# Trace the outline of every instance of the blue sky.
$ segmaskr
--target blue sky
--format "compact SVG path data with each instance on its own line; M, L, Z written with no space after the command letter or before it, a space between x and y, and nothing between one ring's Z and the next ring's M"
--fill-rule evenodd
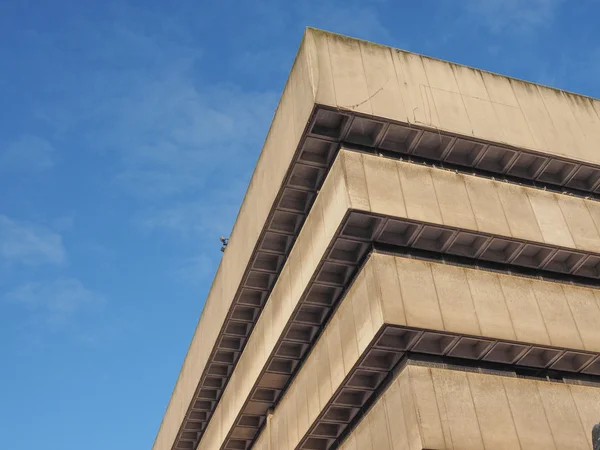
M594 96L600 98L600 2L593 0L423 0L419 2L334 0L291 2L261 1L251 2L145 1L3 0L0 6L0 430L3 449L91 450L150 449L221 255L218 237L230 231L305 26L314 26Z

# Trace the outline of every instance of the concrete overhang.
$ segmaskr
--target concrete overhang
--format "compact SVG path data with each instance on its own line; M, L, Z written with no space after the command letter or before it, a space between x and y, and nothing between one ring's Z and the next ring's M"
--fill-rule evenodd
M599 104L596 100L333 34L307 29L232 232L153 447L158 450L195 448L218 401L267 298L275 283L316 196L341 145L347 143L396 157L433 162L448 168L455 168L561 190L586 191L592 198L600 187L600 170L597 165L600 136ZM584 276L597 276L596 259L570 251L555 255L552 266L563 271L579 270ZM545 249L519 247L519 257L506 242L495 242L488 248L501 259L509 254L535 265L542 262ZM597 232L589 219L579 232L578 239L590 243L575 242L571 250L595 251ZM477 236L459 235L454 246L468 252L478 245ZM201 411L192 408L210 386L217 397L208 400L209 409ZM537 227L544 237L534 241L553 245L562 233L554 234L541 224ZM584 214L578 202L565 216ZM431 230L423 230L421 241L431 241ZM223 345L234 351L232 355L223 353ZM234 336L238 341L227 341L224 336Z
M380 321L364 339L358 357L386 323L412 328L413 335L429 330L416 344L418 352L438 346L457 358L478 350L491 361L528 366L600 373L595 357L600 345L595 325L600 318L597 295L599 237L591 211L600 211L598 202L483 178L372 155L342 150L338 155L261 314L223 394L198 448L247 449L264 422L268 409L273 408L354 277L373 249L405 255L396 262L403 292L391 293L388 285L398 278L383 265L375 271L380 279L369 289L390 292L385 315L376 314ZM408 291L413 302L408 309L396 300ZM228 345L246 337L230 332L224 339ZM234 357L235 351L221 344L221 351ZM449 264L426 262L438 260L441 255ZM336 328L332 320L324 331ZM533 266L536 278L527 276ZM213 404L198 403L200 409ZM521 277L505 275L511 271ZM365 311L367 303L356 311ZM207 383L205 393L211 392Z
M274 410L270 423L261 434L254 448L261 448L261 441L271 439L271 448L326 450L341 440L377 398L395 372L409 360L420 360L423 364L446 367L454 365L462 370L515 377L529 374L545 380L550 373L555 381L564 382L581 374L600 374L600 338L596 331L596 322L600 317L599 290L434 262L374 252L369 255L312 349L308 332L298 333L298 324L318 326L317 321L300 322L298 313L272 348L264 335L254 333L231 381L198 449L247 449L267 419L267 411ZM592 424L600 410L599 402L587 417ZM282 395L289 372L298 372ZM299 311L308 306L315 310L308 297L301 302ZM426 402L434 396L431 391L415 402ZM442 445L430 446L428 441L421 448L449 448ZM436 357L446 356L442 365L436 361ZM442 436L442 428L430 428ZM408 430L406 437L414 436L415 430Z

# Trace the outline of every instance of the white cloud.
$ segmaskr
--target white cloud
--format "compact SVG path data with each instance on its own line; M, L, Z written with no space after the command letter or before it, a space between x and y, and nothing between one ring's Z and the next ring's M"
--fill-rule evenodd
M15 221L4 215L0 215L0 258L7 263L12 264L19 263L33 265L45 263L57 264L64 263L66 256L61 236L47 228L28 223Z
M54 164L54 148L48 141L37 136L26 134L11 142L4 144L0 150L0 168L7 170L28 170L38 172L50 169Z
M483 21L485 25L489 27L492 32L498 32L506 30L521 32L530 32L538 28L551 25L555 17L557 12L564 0L466 0L463 4L468 12L476 16Z
M34 318L50 325L62 326L77 314L89 310L96 309L104 303L104 298L100 295L87 289L79 280L72 278L66 278L47 282L29 282L14 289L5 295L6 300L24 307L31 313Z

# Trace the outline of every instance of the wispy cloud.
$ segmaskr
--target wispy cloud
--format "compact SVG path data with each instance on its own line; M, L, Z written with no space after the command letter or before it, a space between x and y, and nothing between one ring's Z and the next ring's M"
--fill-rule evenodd
M190 200L161 205L156 207L150 207L140 211L134 218L134 223L143 230L150 233L158 231L167 231L175 234L184 239L194 239L201 238L217 239L220 234L228 234L239 206L239 202L243 195L245 187L245 181L240 181L225 188L215 189L208 197L197 200Z
M220 189L224 171L231 177L247 177L256 160L276 106L281 87L252 89L220 79L203 79L209 72L203 66L215 63L204 59L201 51L187 45L186 39L176 35L165 37L150 36L128 24L116 24L112 34L104 34L98 39L111 41L98 47L119 48L128 59L121 62L119 51L114 57L98 52L105 66L87 79L90 85L79 97L72 99L66 112L64 104L38 108L37 115L65 134L78 129L86 130L83 144L97 154L106 155L111 166L109 187L134 199L135 205L131 210L134 216L156 211L158 217L171 214L172 206L196 200L201 195L211 199L215 189ZM51 123L54 117L60 118L60 124ZM110 69L113 64L119 64L118 70ZM234 202L239 207L240 195ZM128 55L136 55L133 61Z
M54 166L54 147L46 140L36 135L25 134L14 140L0 146L0 170L24 170L38 172L50 169Z
M484 24L493 32L500 32L508 29L518 32L531 32L541 27L547 27L551 25L560 7L565 0L466 0L463 4L467 11L483 21Z
M258 148L248 149L254 145L258 147L276 102L276 95L271 92L247 92L236 86L212 86L208 88L195 86L190 74L184 72L169 74L163 79L144 82L126 98L114 99L102 106L101 115L112 117L114 121L111 134L93 140L119 152L122 167L115 180L132 193L143 197L162 198L179 195L204 188L211 179L219 178L218 169L227 170L246 164L258 154Z
M63 263L66 258L66 254L61 236L53 231L47 228L29 223L17 221L10 218L5 215L0 215L0 259L9 264L21 264L34 265L46 263L57 264Z
M103 305L105 301L104 297L86 288L79 280L72 278L66 278L47 282L32 282L24 284L12 290L5 295L6 300L23 307L30 313L34 322L59 327L65 325L77 315L83 312L97 309Z

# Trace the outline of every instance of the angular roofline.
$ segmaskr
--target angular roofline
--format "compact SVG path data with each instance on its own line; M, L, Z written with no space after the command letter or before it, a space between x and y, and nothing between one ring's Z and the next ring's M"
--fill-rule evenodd
M520 82L539 86L563 93L593 100L600 101L600 99L592 96L562 89L541 83L523 79L512 76L483 69L465 64L455 62L423 53L420 53L370 41L366 39L358 38L339 33L332 32L314 27L306 26L304 36L309 32L312 32L325 35L335 36L339 38L366 43L370 45L387 49L391 49L408 54L425 57L429 59L486 73L495 76L497 76Z

